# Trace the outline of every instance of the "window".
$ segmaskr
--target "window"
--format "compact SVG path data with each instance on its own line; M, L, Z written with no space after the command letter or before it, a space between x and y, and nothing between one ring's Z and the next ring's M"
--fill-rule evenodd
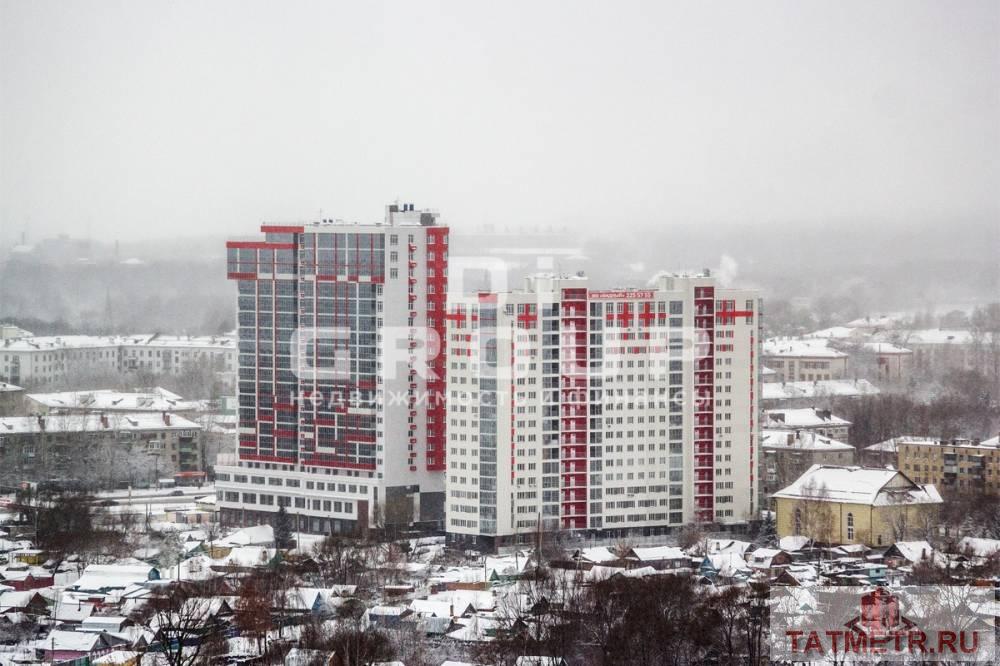
M796 508L794 512L794 527L796 535L802 535L802 516L800 508Z
M854 541L855 529L853 513L849 512L847 515L847 539L850 541Z

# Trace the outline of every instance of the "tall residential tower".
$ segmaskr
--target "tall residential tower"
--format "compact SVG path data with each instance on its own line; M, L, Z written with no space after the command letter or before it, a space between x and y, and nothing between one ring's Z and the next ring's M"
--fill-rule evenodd
M538 530L589 530L612 534L661 532L690 522L739 523L755 519L759 510L759 300L755 292L720 287L707 271L701 274L660 274L647 289L593 290L584 276L531 276L524 291L477 294L448 303L448 468L447 529L451 539L488 548L533 539Z
M384 223L352 224L329 220L300 225L263 225L264 240L228 242L228 277L238 284L239 445L236 460L221 460L216 469L221 520L229 524L266 521L282 504L302 531L348 533L374 524L443 524L445 452L445 357L436 353L443 350L448 256L448 228L437 224L437 214L404 204L387 206Z

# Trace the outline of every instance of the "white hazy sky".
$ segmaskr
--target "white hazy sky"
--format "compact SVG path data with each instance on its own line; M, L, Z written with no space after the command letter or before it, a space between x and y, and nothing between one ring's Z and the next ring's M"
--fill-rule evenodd
M247 1L177 2L0 0L0 241L58 233L125 239L206 233L251 234L259 221L330 217L370 220L381 217L383 203L396 198L438 208L451 224L655 224L788 221L817 226L836 220L868 220L918 226L960 217L995 225L1000 208L1000 2L929 2L363 2Z

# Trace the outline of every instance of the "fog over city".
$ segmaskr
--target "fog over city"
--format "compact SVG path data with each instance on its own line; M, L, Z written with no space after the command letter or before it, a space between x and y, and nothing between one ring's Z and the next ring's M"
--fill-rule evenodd
M995 0L550 0L495 2L476 0L0 0L0 665L187 666L630 666L886 662L998 663L1000 564L1000 3Z
M782 297L814 296L817 289L844 288L862 298L861 309L960 307L997 291L1000 124L998 8L993 2L777 3L732 4L606 3L400 3L352 5L320 2L110 3L2 2L0 34L0 252L62 234L86 243L75 258L113 256L161 263L217 261L223 238L251 234L259 222L318 219L379 220L385 202L399 199L437 208L471 251L482 228L516 236L526 230L565 230L592 260L571 266L625 281L641 280L662 267L717 267L725 253L734 258L744 277ZM79 308L21 302L16 284L37 277L7 263L0 303L11 314L93 324ZM145 268L136 283L171 297L158 269ZM70 287L82 277L60 265L43 279ZM226 291L221 275L205 267L206 290ZM202 316L173 328L202 325ZM852 287L865 280L867 296ZM104 294L90 308L104 308Z

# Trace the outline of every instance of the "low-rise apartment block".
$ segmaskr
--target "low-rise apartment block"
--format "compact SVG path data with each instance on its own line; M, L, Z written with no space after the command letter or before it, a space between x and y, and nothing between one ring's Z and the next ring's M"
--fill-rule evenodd
M208 401L187 400L176 394L160 387L148 390L127 392L105 389L27 394L24 409L27 413L100 413L123 412L167 412L193 415L199 412L208 411L211 406Z
M93 486L112 487L128 484L138 486L155 484L159 478L203 471L201 425L182 417L168 413L117 413L113 414L78 414L42 415L0 418L0 483L7 485L25 482L66 481L84 481Z
M813 465L853 465L855 461L855 447L811 431L775 430L762 430L761 440L765 467L764 484L764 494L768 496L793 482Z
M24 396L24 388L7 382L0 381L0 416L10 415L16 413L21 407Z
M895 445L899 468L918 482L933 483L944 492L988 493L1000 494L1000 446L995 439L983 441L964 439L941 440L902 437L895 440Z
M232 338L224 336L176 336L149 334L121 336L38 336L4 339L0 348L0 379L25 386L42 386L81 373L97 370L121 373L140 371L178 376L191 366L208 367L231 378L236 369L236 345Z
M765 413L765 427L773 429L812 432L845 443L849 443L849 433L851 422L837 416L828 409L810 408L767 409Z
M828 339L816 338L807 339L791 338L771 338L763 344L762 361L765 366L776 373L776 381L785 382L814 381L840 379L846 377L848 372L848 354L830 346Z

